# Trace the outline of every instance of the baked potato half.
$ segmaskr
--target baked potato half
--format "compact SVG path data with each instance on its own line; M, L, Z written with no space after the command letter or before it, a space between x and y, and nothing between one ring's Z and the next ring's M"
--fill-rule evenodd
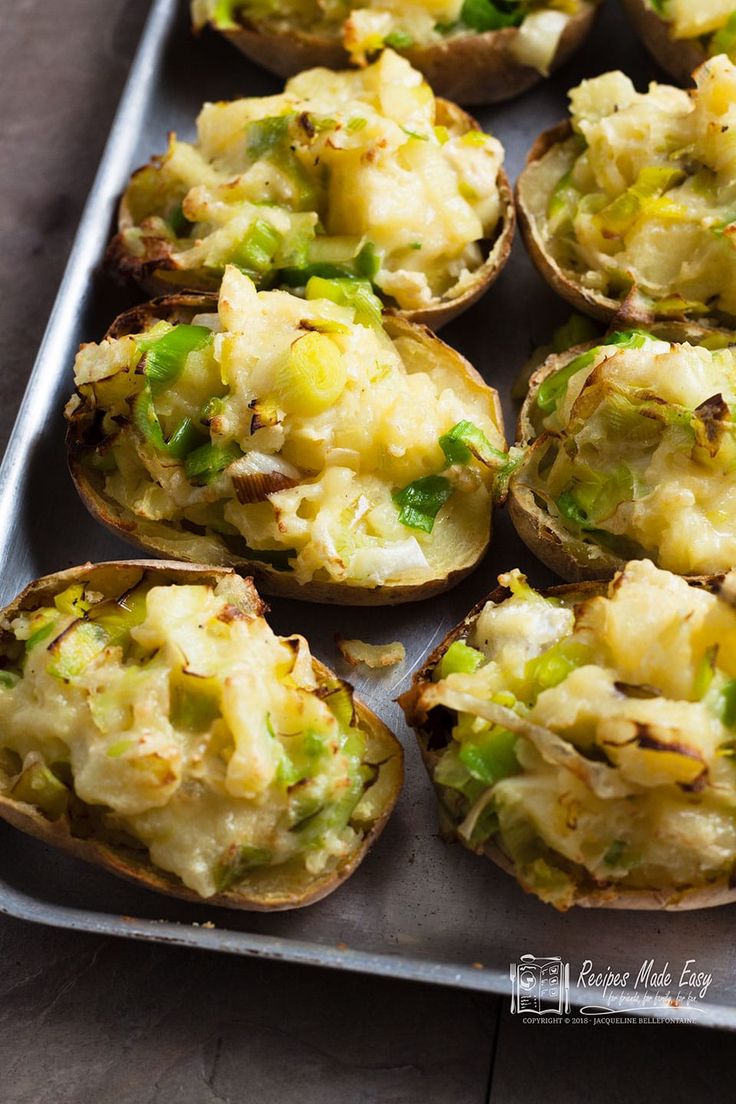
M736 66L724 55L710 59L694 73L695 87L690 92L652 83L647 93L638 93L627 76L614 71L586 81L570 92L571 119L544 133L533 146L517 186L518 213L526 246L537 268L553 289L582 311L607 322L624 307L630 319L649 324L656 320L690 320L704 325L733 326L736 321L736 197L733 184L736 167Z
M159 561L126 561L76 567L32 582L2 613L0 629L0 816L24 832L155 891L207 904L262 911L302 907L331 893L356 868L390 816L402 783L402 748L383 722L353 697L351 687L313 658L303 637L277 637L269 626L253 583L224 568Z
M650 53L662 68L679 83L689 84L692 72L710 56L723 53L736 60L736 15L731 0L698 0L697 4L689 0L622 0L636 30Z
M93 516L146 550L170 558L232 566L256 577L263 590L296 598L352 604L389 604L427 597L456 583L482 559L489 541L494 494L501 495L508 463L498 396L463 358L425 328L382 312L366 284L311 277L304 299L282 291L259 291L248 277L232 266L225 273L219 298L190 294L155 301L121 315L101 343L82 346L74 367L77 391L66 408L71 476Z
M383 301L409 319L438 327L468 308L498 277L509 255L515 227L513 196L502 167L504 152L501 144L456 105L438 99L407 60L389 51L365 70L342 72L313 69L292 79L280 95L204 105L198 120L198 141L192 144L170 137L168 152L134 174L121 202L118 232L108 248L107 265L119 275L132 277L152 295L179 289L217 290L226 264L236 264L263 288L304 289L311 275L367 280Z
M587 36L595 17L600 0L444 0L414 3L409 0L390 0L369 4L357 0L336 4L318 3L314 0L289 0L287 4L248 0L193 0L192 12L195 31L207 25L221 32L252 61L285 78L313 65L340 67L352 62L362 65L386 46L400 51L428 80L438 94L463 104L474 105L504 101L527 90L565 63Z
M647 556L664 568L683 575L723 572L736 563L736 485L733 478L736 396L736 334L704 330L698 345L693 327L669 325L658 336L636 328L612 333L602 340L549 357L531 378L529 392L521 411L518 429L520 460L510 479L508 501L512 521L523 540L545 564L569 581L607 577L633 556Z
M534 591L517 570L499 577L500 588L478 605L429 658L402 701L439 799L446 834L511 872L525 890L562 910L575 906L639 909L692 909L735 901L736 849L734 741L736 721L736 579L733 575L686 581L645 561L632 561L611 580Z

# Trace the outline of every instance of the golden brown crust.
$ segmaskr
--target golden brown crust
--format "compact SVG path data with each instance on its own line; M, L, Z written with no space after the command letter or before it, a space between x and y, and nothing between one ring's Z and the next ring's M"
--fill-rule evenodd
M352 874L382 831L396 803L403 779L403 749L394 735L377 716L356 698L354 703L358 725L366 736L366 761L378 767L376 786L381 785L381 810L370 825L356 850L334 870L317 875L310 874L303 868L274 867L251 872L237 887L204 899L174 876L154 866L146 852L114 842L75 835L67 816L52 822L35 806L14 800L7 793L7 778L0 770L0 817L22 831L64 851L151 890L201 904L255 911L276 911L303 907L328 895ZM0 615L5 624L21 610L38 608L75 582L94 580L94 588L102 593L118 594L136 584L145 572L156 572L165 583L217 582L234 572L228 568L154 560L134 560L81 565L32 582ZM252 616L261 616L266 609L250 579L246 579ZM334 675L322 664L313 658L314 672L320 680Z
M448 837L487 857L516 879L526 892L534 893L524 882L512 861L493 836L478 852L457 833L458 820L446 798L446 790L434 781L435 768L450 738L449 726L445 731L429 725L427 712L422 703L423 688L432 685L432 673L447 649L455 640L467 637L487 602L499 603L509 597L510 592L500 585L486 598L481 600L428 657L414 676L412 686L399 700L409 725L414 729L422 758L435 790L440 807L440 818ZM576 885L572 905L589 908L678 911L723 905L736 902L736 888L726 876L699 887L660 887L649 889L597 884L584 870ZM580 595L581 601L605 592L607 581L600 580L551 587L540 592L545 596ZM712 587L722 580L722 575L692 577L688 581L695 586Z
M465 105L478 105L505 101L526 91L544 78L538 71L522 64L514 55L512 46L518 35L518 28L508 28L497 31L452 36L426 46L415 46L400 51L425 77L438 95ZM272 72L285 78L312 67L346 68L350 63L350 58L337 37L295 30L277 32L249 23L238 28L222 32L245 56ZM553 73L569 59L589 33L598 10L597 0L570 19L564 30L550 68Z
M690 85L692 72L707 59L707 54L697 39L676 39L672 33L672 23L664 19L644 0L623 0L624 6L639 36L654 59L674 80L683 85Z
M182 289L206 292L217 291L218 279L177 267L171 245L163 241L147 241L147 254L138 258L127 251L122 234L136 225L130 211L127 190L121 198L118 213L118 232L108 245L104 264L118 277L133 280L148 294L156 296L170 295ZM501 214L492 238L482 244L485 258L466 291L454 297L446 296L434 300L428 307L415 310L398 310L394 312L409 321L427 324L436 330L464 312L489 289L501 273L509 257L515 232L516 214L512 187L505 172L500 169L498 177ZM463 126L466 131L482 129L479 123L455 104L446 100L437 99L437 124L452 127Z
M323 580L300 584L289 571L281 571L235 551L217 534L197 536L167 523L144 522L104 493L104 476L83 464L80 459L89 446L88 436L92 423L92 412L83 402L68 420L67 441L69 470L81 499L94 517L119 536L150 553L170 559L196 560L236 569L239 573L253 576L259 588L270 594L299 600L349 605L394 605L427 598L452 588L475 568L484 556L491 538L491 517L485 540L463 550L464 558L436 577L419 584L386 584L370 588ZM133 307L115 320L105 336L114 338L142 331L162 317L173 322L188 322L196 313L217 311L217 297L196 293L183 293ZM458 374L490 394L495 422L503 435L503 416L498 392L490 388L472 365L428 329L389 311L384 314L384 326L391 339L407 338L417 342L434 355L439 354L451 359Z

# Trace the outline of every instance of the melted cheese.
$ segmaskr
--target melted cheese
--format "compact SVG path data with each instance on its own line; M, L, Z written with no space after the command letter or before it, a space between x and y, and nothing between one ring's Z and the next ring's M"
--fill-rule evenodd
M239 256L254 226L265 224L276 237L268 269L300 268L323 258L331 263L350 260L370 241L380 257L374 283L405 309L417 309L450 292L459 280L482 265L481 240L492 238L501 214L497 180L504 153L499 141L476 130L468 140L461 125L435 129L436 101L429 87L405 59L387 49L376 63L358 71L308 70L289 80L282 95L206 104L197 121L198 139L194 145L172 137L167 155L133 176L127 197L135 225L122 235L125 248L136 256L157 237L168 242L178 267L215 281L229 261L249 267ZM190 226L178 239L172 228L178 201ZM248 137L263 119L268 133Z
M304 862L310 870L330 869L356 844L355 830L344 822L330 827L328 814L359 776L355 729L351 729L352 750L346 745L346 733L327 703L314 693L317 686L305 640L277 638L262 617L247 616L236 607L242 582L230 579L213 589L204 585L155 586L147 591L143 621L129 630L127 648L111 643L65 680L55 668L53 642L74 624L74 616L52 610L20 615L9 627L20 640L28 639L39 616L54 615L53 634L28 650L21 678L12 688L0 687L0 747L15 752L23 763L70 764L75 793L90 806L102 808L106 829L123 830L146 846L154 863L206 898L214 893L244 850L261 853L259 861L274 865L292 860ZM297 831L308 800L313 811L326 808L327 820L321 838L308 844ZM300 763L311 755L300 786L290 790L294 762ZM190 716L176 704L181 693L189 696Z
M234 268L227 268L222 284L218 317L206 316L197 320L218 329L206 351L191 353L175 384L156 398L156 409L167 438L185 416L199 422L203 405L214 395L220 395L217 414L209 423L210 438L219 445L235 446L245 454L203 486L187 479L184 466L143 440L134 426L111 422L115 468L105 476L105 492L144 522L187 521L244 539L250 549L288 551L298 581L327 577L366 587L390 581L421 581L436 576L437 564L452 560L452 546L460 539L477 540L489 517L493 474L487 467L445 472L456 490L438 515L431 533L402 524L392 492L447 467L438 438L464 419L477 425L497 449L505 448L488 389L462 379L419 349L410 337L391 341L381 326L355 323L353 309L325 300L304 300L282 291L257 292L252 282ZM145 381L133 368L138 355L131 337L83 347L76 361L76 377L85 395L93 391L95 404L109 418L129 419L131 396ZM319 413L304 414L288 403L290 413L278 406L283 374L294 344L321 328L344 377L344 386ZM286 487L261 496L263 501L238 501L237 482L242 462L257 464L259 470L288 477ZM254 418L259 407L269 411L263 425Z
M251 22L272 30L286 32L295 27L325 36L339 37L354 62L365 65L367 59L386 46L401 50L416 46L428 46L449 38L479 33L463 21L463 0L318 0L231 0L228 14L223 13L222 0L192 0L192 14L196 28L212 21L217 27L237 26L237 16L242 15ZM519 30L512 43L512 51L521 63L535 68L546 76L563 31L571 16L576 15L587 6L588 0L524 0L517 11Z
M591 290L619 299L633 285L660 307L661 315L736 317L736 251L733 246L736 209L736 67L723 55L713 58L697 70L693 92L653 83L646 93L638 93L627 76L616 71L585 81L570 93L572 122L576 137L555 146L525 173L525 196L550 253L575 282Z
M609 584L607 592L580 605L575 594L556 603L523 593L482 611L469 642L482 645L487 658L474 674L451 674L438 685L460 689L482 702L511 700L522 718L562 738L571 748L618 780L619 795L604 796L580 774L556 762L544 745L522 731L516 743L517 768L495 783L491 791L501 841L528 887L563 907L570 899L569 862L583 868L591 879L642 888L698 885L729 873L736 860L736 768L730 754L735 741L730 712L724 711L724 692L736 668L736 611L729 603L643 561L633 561ZM566 647L576 659L543 682L528 661ZM446 757L478 738L472 712L462 715Z
M665 568L681 573L709 573L729 570L736 561L736 488L732 479L736 454L732 412L736 407L736 347L713 351L687 344L677 345L650 339L640 348L602 347L589 367L573 375L557 410L541 420L541 426L571 443L566 448L558 447L560 438L553 438L546 457L556 456L553 466L543 475L533 474L531 484L544 490L551 512L566 524L557 504L563 493L593 486L596 479L610 487L623 471L625 485L590 526L635 543ZM698 409L718 395L726 407L722 422L704 423ZM707 441L708 425L714 435L712 444ZM647 415L637 416L636 410L647 410Z

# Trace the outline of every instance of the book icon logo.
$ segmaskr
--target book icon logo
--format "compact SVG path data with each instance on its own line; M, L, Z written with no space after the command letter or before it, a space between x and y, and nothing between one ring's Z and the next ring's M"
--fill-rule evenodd
M510 963L511 999L511 1012L530 1015L549 1016L566 1014L570 1012L569 994L569 964L563 962L559 956L540 957L525 953L516 963Z

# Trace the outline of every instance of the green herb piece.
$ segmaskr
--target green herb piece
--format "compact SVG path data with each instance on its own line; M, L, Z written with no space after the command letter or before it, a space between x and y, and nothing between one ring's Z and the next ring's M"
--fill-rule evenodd
M356 323L369 326L382 324L382 304L373 292L369 282L342 278L328 279L313 275L306 284L306 300L325 299L354 310L354 319Z
M459 753L459 759L466 766L473 777L489 785L517 773L520 767L514 749L519 736L499 726L494 726L471 740L463 741Z
M184 463L186 478L192 482L203 483L208 483L243 454L239 446L234 442L223 444L208 442L188 454Z
M436 475L430 475L416 480L400 490L393 492L393 499L400 509L399 519L405 526L431 533L437 514L453 493L452 483L444 477Z
M604 347L614 345L620 348L641 348L652 335L643 330L633 329L614 333L605 338L600 344L576 357L557 372L547 377L541 384L537 393L537 406L543 413L548 414L555 411L572 377L592 364L601 353Z
M398 28L384 37L384 44L389 47L398 50L407 49L413 45L414 41L413 37L407 32Z
M269 271L273 265L274 258L283 240L282 234L269 222L263 219L257 219L249 229L245 237L232 255L232 262L250 275L259 276Z
M438 681L445 678L450 674L457 673L472 674L484 661L483 654L463 641L458 641L453 642L444 654L434 673L434 678Z
M460 421L450 431L439 438L439 443L445 455L448 465L457 464L467 464L474 457L484 465L494 468L506 463L508 457L506 453L494 447L480 428L471 422L467 421Z
M200 350L212 341L213 333L208 327L181 324L174 327L150 345L144 339L137 339L136 343L144 354L143 369L153 395L157 395L172 384L180 374L190 353Z
M460 16L462 23L476 31L482 33L520 25L524 17L524 13L521 3L508 0L495 3L491 0L465 0L461 10Z

